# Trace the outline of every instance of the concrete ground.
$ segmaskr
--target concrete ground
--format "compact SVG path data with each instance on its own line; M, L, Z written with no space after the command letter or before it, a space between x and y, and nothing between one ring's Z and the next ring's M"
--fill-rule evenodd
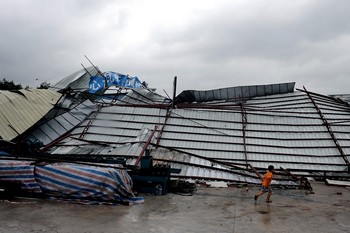
M330 186L317 182L311 182L315 194L302 190L280 189L275 190L270 204L265 203L265 196L260 197L258 201L254 202L253 197L260 187L254 186L247 191L245 187L214 188L198 187L198 191L192 196L183 196L169 193L163 196L144 195L146 203L133 206L83 205L75 204L69 204L55 201L32 199L19 199L13 202L4 201L0 203L0 232L37 232L82 233L103 232L107 233L118 232L168 232L172 233L183 232L209 232L252 233L263 232L294 233L299 232L306 233L321 233L350 232L350 189L345 187Z

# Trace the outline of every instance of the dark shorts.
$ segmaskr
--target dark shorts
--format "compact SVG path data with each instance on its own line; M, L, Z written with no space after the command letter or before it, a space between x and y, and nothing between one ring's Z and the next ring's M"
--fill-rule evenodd
M261 191L266 192L267 192L271 193L272 191L273 190L269 187L262 186L261 189Z

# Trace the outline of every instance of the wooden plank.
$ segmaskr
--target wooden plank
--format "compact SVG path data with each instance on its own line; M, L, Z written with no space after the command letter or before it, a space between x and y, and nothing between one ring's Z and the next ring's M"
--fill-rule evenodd
M346 181L334 180L326 179L326 184L329 185L344 186L350 186L350 181Z

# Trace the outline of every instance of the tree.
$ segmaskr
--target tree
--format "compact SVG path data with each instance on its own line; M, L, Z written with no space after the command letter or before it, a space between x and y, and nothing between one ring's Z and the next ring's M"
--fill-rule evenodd
M0 80L0 90L16 90L23 89L21 84L14 84L14 82L12 81L8 81L4 78L1 82Z
M50 83L44 82L42 83L41 83L39 87L36 88L38 89L46 89L50 88Z

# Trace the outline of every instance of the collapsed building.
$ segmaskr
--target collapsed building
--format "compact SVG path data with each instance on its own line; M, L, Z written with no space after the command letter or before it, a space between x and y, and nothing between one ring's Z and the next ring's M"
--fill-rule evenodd
M154 186L160 185L165 194L168 185L167 180L154 178L160 171L168 180L168 176L179 179L203 181L222 181L233 184L260 184L259 173L263 173L270 164L274 165L277 171L276 179L272 182L275 186L311 188L306 180L311 177L317 179L349 179L350 127L350 116L348 95L331 96L310 92L304 87L300 89L295 88L295 82L273 84L231 87L205 91L187 90L182 92L173 99L160 95L146 85L138 85L137 88L118 84L106 85L115 73L108 75L103 74L95 67L89 67L66 77L50 88L47 93L55 93L51 101L56 101L50 110L42 113L42 118L22 132L10 138L2 137L7 134L1 128L0 136L19 146L26 142L19 153L23 157L33 157L47 161L65 161L78 163L120 164L129 171L135 183L141 186L146 182L153 181ZM96 90L91 91L91 77L99 77ZM136 172L143 164L145 173ZM0 97L9 96L4 92L0 92ZM15 128L10 122L8 127ZM2 104L2 110L7 104ZM46 94L42 97L47 99Z

